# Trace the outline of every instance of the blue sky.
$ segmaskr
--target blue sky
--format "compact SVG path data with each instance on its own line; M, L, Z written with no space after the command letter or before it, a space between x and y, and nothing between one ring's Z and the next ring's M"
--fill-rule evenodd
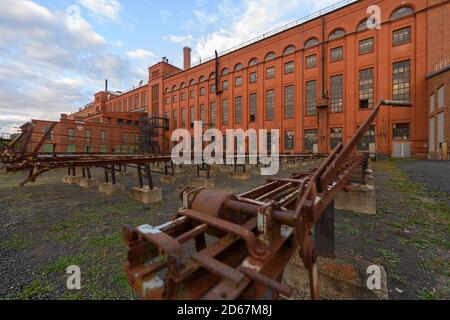
M61 113L70 113L90 102L95 92L103 89L105 77L109 79L111 90L125 90L147 78L147 67L158 61L165 55L176 66L182 66L182 48L187 45L193 48L193 61L211 56L215 50L221 51L339 1L337 0L195 0L188 1L122 0L0 0L0 132L13 132L14 128L34 118L41 119L58 120Z

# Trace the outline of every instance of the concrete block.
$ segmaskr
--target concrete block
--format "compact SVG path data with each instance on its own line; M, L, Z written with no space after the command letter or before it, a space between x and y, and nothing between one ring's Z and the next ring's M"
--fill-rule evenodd
M99 191L107 195L111 195L116 194L123 193L125 192L125 188L124 186L120 184L116 184L114 185L111 183L101 183L99 186Z
M373 273L369 274L368 269L373 263L352 257L342 255L333 260L322 258L318 258L318 266L320 294L320 298L324 300L388 300L389 296L385 269L381 266L379 266L381 274L381 290L370 290L367 285L367 281ZM292 289L292 294L289 300L301 300L310 299L308 271L304 268L303 263L297 254L295 254L285 269L283 283Z
M80 178L78 182L78 185L83 188L88 188L95 187L99 186L99 181L98 179L94 179Z
M252 176L251 173L247 172L243 173L244 172L233 172L229 174L229 178L236 180L241 180L243 181L251 179Z
M368 185L364 185L352 184L352 190L348 192L342 191L339 193L335 200L335 208L339 210L351 211L353 212L374 215L376 214L376 196L375 187Z
M210 188L215 187L215 181L214 179L196 178L190 178L188 182L189 186L195 188Z
M139 202L146 204L150 204L162 201L162 191L160 188L156 188L150 189L149 186L144 186L144 188L136 187L132 188L131 191L131 198Z
M164 175L163 175L160 180L162 183L173 184L177 182L177 178L176 176Z
M78 184L78 183L81 178L82 177L76 176L66 176L64 177L63 178L63 183L68 184Z

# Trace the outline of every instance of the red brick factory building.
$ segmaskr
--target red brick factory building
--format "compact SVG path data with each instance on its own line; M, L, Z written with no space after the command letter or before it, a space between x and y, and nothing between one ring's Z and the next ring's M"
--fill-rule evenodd
M357 150L397 157L415 156L447 159L450 134L449 94L450 90L450 22L450 1L440 0L362 0L343 2L205 60L195 66L191 65L191 49L184 48L184 70L174 67L165 59L149 68L149 81L128 92L111 92L106 89L96 94L93 102L78 112L61 119L59 131L63 133L73 128L73 122L82 121L92 127L111 124L120 127L134 125L143 117L149 118L155 152L170 152L170 133L177 128L191 129L193 120L203 120L205 129L214 127L224 131L229 128L256 129L280 129L280 152L287 153L330 152L338 142L347 142L381 98L412 101L412 108L383 108ZM380 6L381 24L379 29L367 28L368 6ZM113 142L108 150L117 149L113 145L129 144L131 131L127 131L127 138L119 138L122 143ZM133 142L147 132L135 128ZM101 131L91 129L93 138L100 139Z

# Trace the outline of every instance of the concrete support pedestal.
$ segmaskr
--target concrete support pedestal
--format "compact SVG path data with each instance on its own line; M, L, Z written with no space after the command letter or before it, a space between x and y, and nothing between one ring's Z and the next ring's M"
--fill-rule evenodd
M318 258L320 297L323 300L388 300L389 298L386 273L383 267L379 265L381 288L380 290L370 290L367 285L368 279L375 273L368 273L368 268L374 264L360 259L347 256L338 256L336 260L332 260L324 258ZM301 300L310 299L308 271L304 267L299 255L295 254L285 269L284 278L284 284L292 289L292 294L289 300Z
M229 177L235 180L248 180L252 178L251 173L247 172L243 173L244 172L233 172L229 174Z
M83 188L88 188L95 187L99 186L99 181L98 179L94 179L80 178L78 182L78 185Z
M215 187L215 181L214 179L198 178L190 178L188 183L190 187L197 188L210 188Z
M124 186L120 184L116 184L114 185L111 183L101 183L99 186L99 192L103 193L107 195L111 195L116 194L123 193L125 192L125 188Z
M351 211L353 212L374 215L376 214L376 196L375 187L370 185L364 185L352 184L352 190L348 192L342 191L339 193L335 200L335 208L339 210Z
M177 177L175 176L166 175L162 176L160 180L162 183L173 184L177 182Z
M131 191L131 198L135 200L144 204L150 204L162 201L162 190L159 188L155 188L151 189L147 186L144 186L144 188L136 187L132 188Z
M63 183L67 184L71 184L73 185L78 184L80 179L82 178L78 176L66 176L64 177L63 178Z

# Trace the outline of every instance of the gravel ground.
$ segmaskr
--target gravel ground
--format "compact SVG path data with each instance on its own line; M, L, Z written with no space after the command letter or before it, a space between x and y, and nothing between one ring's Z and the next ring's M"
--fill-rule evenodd
M146 206L131 200L126 194L110 197L100 194L95 188L87 189L60 183L65 172L49 172L35 182L22 188L16 186L26 175L0 175L0 299L137 299L128 284L123 271L126 254L121 232L123 225L137 226L143 224L158 225L170 219L181 205L179 194L189 178L195 175L194 170L189 170L179 177L179 182L175 185L162 184L155 175L155 186L162 187L164 201L154 205ZM338 211L336 221L336 237L338 253L347 254L384 266L387 271L391 299L449 299L448 282L450 271L449 263L450 207L448 202L449 194L444 181L448 180L448 162L389 161L375 164L377 192L377 215L371 216ZM225 173L218 172L216 179L218 187L238 193L262 184L266 178L258 176L247 182L229 180ZM80 266L82 273L82 290L75 293L66 289L66 268L74 264ZM136 177L118 177L118 181L128 188L136 186ZM280 176L289 176L296 169L280 171ZM95 171L93 175L103 180L103 171Z

